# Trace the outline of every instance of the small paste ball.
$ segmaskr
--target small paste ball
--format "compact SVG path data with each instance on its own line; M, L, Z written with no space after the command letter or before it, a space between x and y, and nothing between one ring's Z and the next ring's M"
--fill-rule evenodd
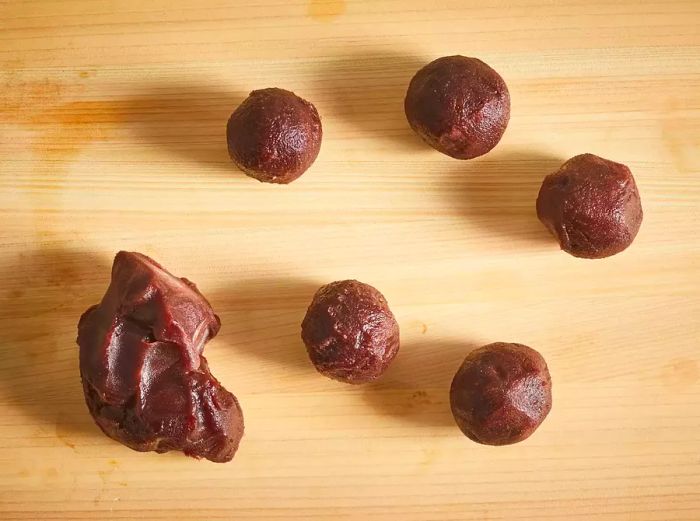
M353 280L345 280L331 283L320 288L313 298L302 324L302 338L310 358L317 370L324 375L343 382L354 384L368 382L376 379L385 371L399 350L399 327L383 295L372 286Z

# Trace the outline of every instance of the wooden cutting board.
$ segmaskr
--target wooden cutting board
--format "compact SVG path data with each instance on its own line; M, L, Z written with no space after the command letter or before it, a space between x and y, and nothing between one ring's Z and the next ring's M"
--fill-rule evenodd
M291 519L480 520L699 520L700 512L700 6L697 1L491 1L335 0L145 1L21 0L0 2L0 514L2 520L250 520ZM75 341L78 316L105 292L112 256L120 249L142 251L197 283L223 321L222 332L205 350L214 374L241 399L247 430L236 460L223 466L182 456L135 453L102 435L86 411L79 382ZM588 151L629 165L637 178L645 213L642 229L630 250L604 261L579 260L562 253L535 216L534 202L541 179L568 157ZM429 60L451 53L479 57L499 71L509 84L513 105L511 123L500 145L487 156L465 163L428 149L410 130L403 115L403 95L413 73ZM460 435L449 413L448 390L453 373L471 348L494 341L516 341L536 347L548 360L554 384L554 409L537 433L521 444L496 448L477 445ZM374 285L386 295L401 325L402 350L383 380L371 385L347 387L316 374L299 339L300 323L314 290L323 283L353 277ZM270 86L289 88L315 103L323 119L325 141L314 168L291 186L262 185L241 174L228 161L224 137L226 118L250 90Z

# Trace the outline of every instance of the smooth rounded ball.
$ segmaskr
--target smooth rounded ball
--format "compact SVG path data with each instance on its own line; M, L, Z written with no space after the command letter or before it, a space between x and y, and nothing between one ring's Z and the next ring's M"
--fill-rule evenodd
M551 381L547 366L541 355L532 348L517 343L493 343L476 350L468 355L454 377L450 391L450 401L452 412L458 426L465 435L476 442L489 445L507 445L525 440L537 429L551 409Z
M497 72L479 59L461 56L440 57L418 71L411 81L405 100L405 112L409 123L415 132L425 141L440 152L457 159L471 159L487 153L497 145L504 133L510 117L510 96L505 82Z
M633 175L627 166L590 154L582 154L569 159L557 172L546 177L543 182L536 203L538 217L558 240L562 249L576 257L596 259L611 256L624 250L632 243L638 232L643 218L643 213L640 198Z
M319 372L326 376L346 383L357 384L375 380L385 371L399 350L399 327L383 295L372 286L353 280L346 280L331 283L320 288L315 294L302 323L302 338L311 361Z
M252 91L249 96L232 114L227 124L227 139L229 155L234 163L248 175L262 182L285 184L292 182L303 174L314 162L320 150L322 135L322 126L317 110L311 103L297 96L292 92L277 88Z

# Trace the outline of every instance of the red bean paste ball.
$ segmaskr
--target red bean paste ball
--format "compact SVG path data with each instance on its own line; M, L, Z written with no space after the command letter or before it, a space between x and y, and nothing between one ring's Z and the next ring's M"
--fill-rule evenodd
M489 445L507 445L525 440L537 429L551 409L551 380L546 363L538 352L524 345L513 343L493 343L476 350L468 355L454 377L450 391L450 401L452 412L458 426L465 435L476 442Z
M227 139L229 155L234 163L248 175L262 182L282 184L288 184L302 175L314 162L320 150L322 135L322 127L318 112L313 104L288 91L276 87L253 91L231 115L227 127Z
M202 352L206 342L218 334L220 322L207 301L192 282L175 277L150 258L139 253L119 252L114 260L111 283L100 303L88 309L81 318L78 327L78 343L80 347L80 372L87 406L96 423L106 435L137 451L165 452L175 450L196 458L205 458L215 462L231 461L238 447L244 430L242 411L236 397L225 389L211 373Z
M576 257L595 259L611 256L624 250L632 243L639 230L643 216L640 198L634 178L627 166L590 154L582 154L569 159L559 170L544 179L536 203L538 217L558 240L562 249Z
M384 296L372 286L353 280L345 280L331 283L320 288L313 298L302 324L302 337L311 361L319 372L326 376L346 383L357 384L376 380L387 368L399 350L399 328Z
M485 154L497 145L505 131L510 117L510 97L506 84L500 75L485 63L475 58L460 56L441 57L418 71L410 83L405 100L405 111L409 124L422 139L438 151L457 159L471 159Z

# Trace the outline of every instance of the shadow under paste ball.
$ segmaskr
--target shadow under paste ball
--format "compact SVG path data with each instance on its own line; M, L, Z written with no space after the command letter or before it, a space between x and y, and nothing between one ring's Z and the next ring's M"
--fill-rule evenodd
M111 282L100 303L88 309L80 319L78 327L78 343L80 347L80 372L86 403L93 418L106 435L137 451L181 451L190 456L218 462L229 462L236 452L244 431L243 415L236 397L224 388L211 373L206 359L202 354L206 343L218 334L220 322L207 301L192 282L172 275L152 259L139 253L122 251L117 254L113 265Z
M418 71L411 81L405 99L405 111L409 124L422 139L438 151L457 159L471 159L485 154L497 145L504 133L510 117L510 97L506 84L500 75L485 63L475 58L460 56L441 57Z
M537 429L551 409L551 380L546 363L538 352L524 345L512 343L493 343L476 350L468 355L454 377L450 391L450 402L453 415L458 426L465 435L476 442L489 445L507 445L525 440Z
M302 337L311 361L319 372L333 379L353 384L368 382L378 378L387 368L399 350L399 327L383 295L372 286L353 280L346 280L331 283L320 288L313 298L302 324Z
M582 154L569 159L559 170L544 179L536 203L538 217L558 240L562 249L576 257L596 259L611 256L624 250L632 243L638 232L643 218L643 213L640 198L633 175L627 166L590 154Z
M231 115L227 125L227 139L229 155L234 163L248 175L262 182L285 184L292 182L299 177L312 165L319 153L322 139L322 128L320 118L314 105L289 91L276 87L253 91Z

